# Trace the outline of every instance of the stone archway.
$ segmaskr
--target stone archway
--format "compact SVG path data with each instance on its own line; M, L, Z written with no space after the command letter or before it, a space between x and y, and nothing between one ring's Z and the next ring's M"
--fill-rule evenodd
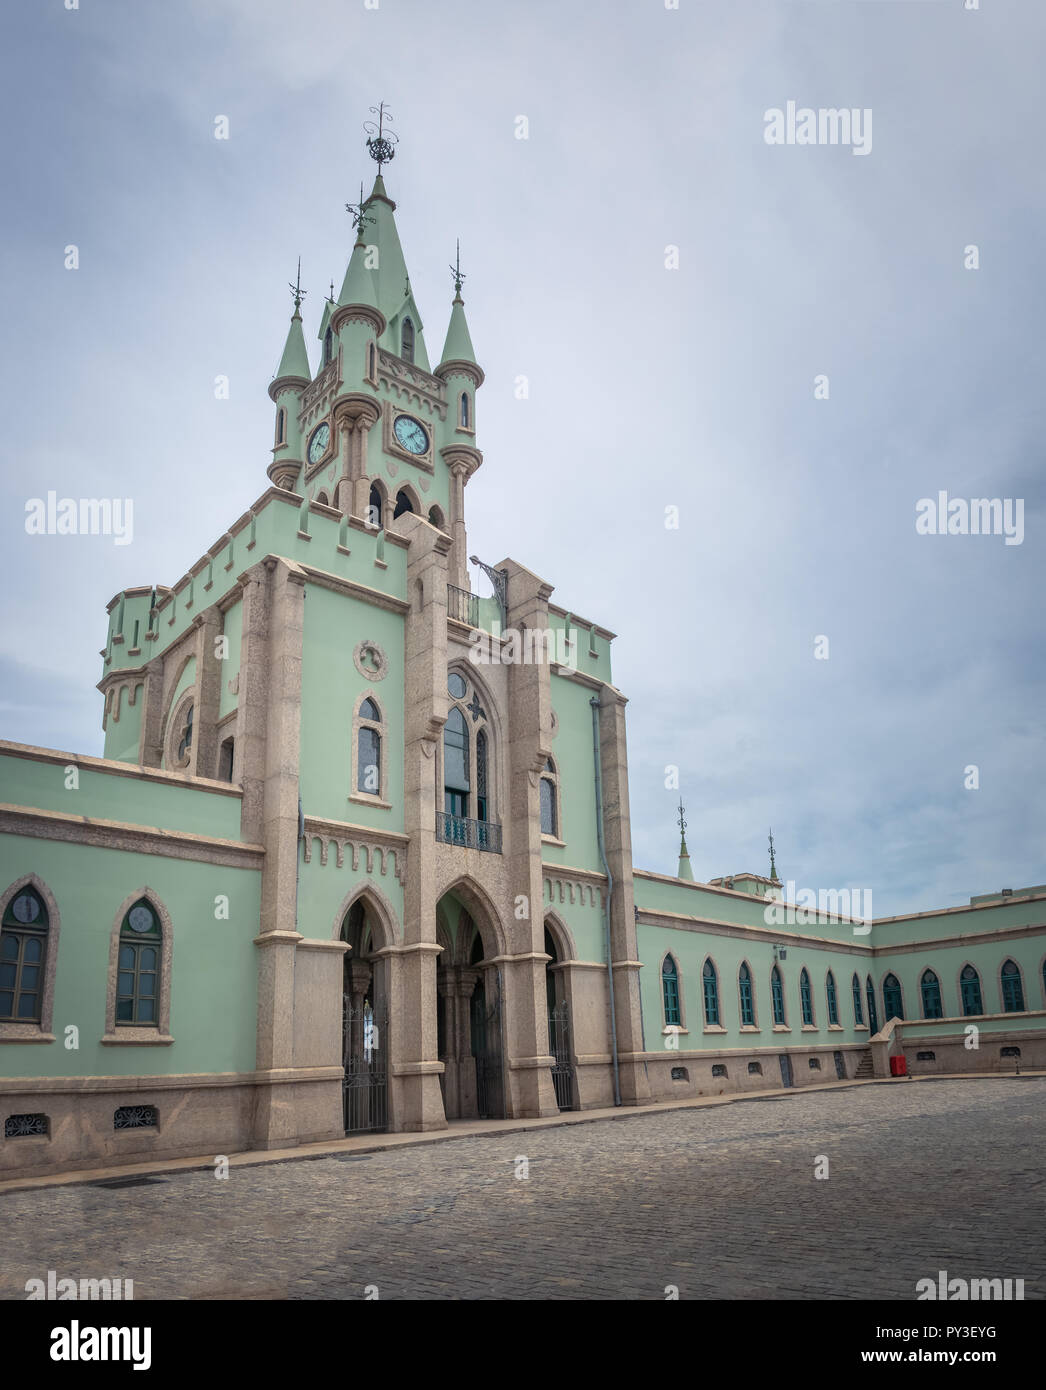
M391 978L385 926L365 893L355 897L342 916L339 938L350 946L343 959L342 1020L343 1107L346 1133L386 1131L389 1127L389 1066Z
M437 991L439 1059L444 1067L441 1086L447 1120L505 1117L503 1064L501 971L495 961L498 951L495 931L475 902L468 906L454 889L444 894L438 905L437 938L443 949L437 961Z

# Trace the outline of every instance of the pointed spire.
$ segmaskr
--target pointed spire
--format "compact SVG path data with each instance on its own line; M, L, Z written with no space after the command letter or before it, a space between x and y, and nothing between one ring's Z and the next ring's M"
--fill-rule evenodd
M287 378L300 379L307 383L312 381L304 339L300 309L302 300L307 292L301 289L300 276L300 259L299 257L296 282L289 286L294 302L294 310L280 363L273 381L280 381Z
M450 362L463 362L475 365L475 352L469 331L464 309L464 303L461 297L461 288L465 276L460 269L460 240L457 244L456 263L450 267L455 286L455 297L453 301L449 326L441 359L440 368L445 368Z
M686 822L684 816L684 806L680 799L678 822L681 834L678 871L676 876L691 883L694 879L685 837Z
M780 883L776 869L774 845L772 831L772 826L769 835L770 871L770 878L773 883Z

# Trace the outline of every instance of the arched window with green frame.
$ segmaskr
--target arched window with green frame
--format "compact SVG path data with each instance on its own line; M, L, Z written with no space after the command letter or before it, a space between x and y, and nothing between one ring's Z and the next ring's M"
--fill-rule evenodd
M854 973L852 980L852 994L855 1026L863 1026L864 1020L860 981L857 973Z
M705 1016L705 1025L711 1027L720 1025L720 1019L717 972L712 961L708 957L704 965L702 974Z
M32 886L26 885L12 897L4 911L0 928L0 1022L40 1023L41 1017L49 927L49 914L43 899Z
M828 1013L829 1026L839 1026L839 1018L836 985L833 972L829 970L826 977L826 994Z
M159 1026L159 978L162 942L161 925L153 906L142 897L125 914L121 927L119 944L115 1024L119 1026Z
M960 974L960 986L963 1016L973 1016L983 1014L983 1004L980 980L978 973L972 965L966 964Z
M742 1026L755 1026L755 1020L754 1001L750 969L746 963L741 964L738 977L739 987L740 1016Z
M782 980L778 966L774 964L771 974L771 990L773 1021L775 1025L784 1025L786 1021L784 1004Z
M920 983L924 1018L930 1019L943 1017L942 999L939 979L932 970L928 969L923 972Z
M665 1025L680 1025L681 1021L678 968L674 959L671 955L666 955L662 967L662 984L664 1019Z
M1022 982L1019 968L1014 960L1008 959L1003 964L1000 976L1004 1013L1023 1012L1025 1008Z
M800 993L803 1024L807 1026L813 1026L814 1020L811 985L808 970L803 966L800 976Z
M895 974L889 973L883 981L883 993L884 1013L886 1022L895 1017L903 1019L903 1001L900 983Z

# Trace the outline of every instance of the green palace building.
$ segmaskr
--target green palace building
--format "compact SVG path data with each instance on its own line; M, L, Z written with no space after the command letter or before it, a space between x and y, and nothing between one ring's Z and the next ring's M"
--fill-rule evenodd
M370 142L380 173L356 215L358 234L339 294L323 310L315 372L306 349L299 296L270 393L276 420L267 488L171 586L149 581L111 599L103 655L104 757L0 743L0 1091L4 1177L96 1164L285 1147L370 1130L435 1131L465 1117L515 1117L888 1075L902 1056L910 1072L998 1071L1046 1064L1046 886L976 898L966 907L865 923L826 908L788 910L776 872L694 882L683 840L677 877L632 867L624 696L612 682L612 631L552 602L553 585L510 557L486 567L495 596L472 593L465 496L481 454L478 364L457 279L443 350L432 365L381 169L391 155L382 135Z

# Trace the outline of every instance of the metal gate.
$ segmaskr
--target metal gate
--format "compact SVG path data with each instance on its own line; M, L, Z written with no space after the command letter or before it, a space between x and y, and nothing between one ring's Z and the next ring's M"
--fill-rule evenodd
M576 1108L574 1098L574 1069L571 1060L567 1002L563 1002L550 1010L548 1015L549 1037L549 1049L555 1059L552 1069L552 1076L556 1100L560 1111L570 1111Z
M348 996L343 996L343 1099L345 1132L349 1133L386 1131L388 1127L387 1016L384 1010L376 1012L367 1001L361 1006L353 1007Z
M501 1002L499 996L488 1009L484 988L479 984L473 994L471 1002L471 1022L472 1048L476 1072L477 1115L484 1119L505 1119L503 1064L501 1034Z
M793 1079L790 1056L787 1054L779 1054L779 1060L783 1085L787 1088L793 1086Z
M846 1079L846 1072L844 1059L841 1051L835 1051L833 1055L838 1079L842 1080Z

